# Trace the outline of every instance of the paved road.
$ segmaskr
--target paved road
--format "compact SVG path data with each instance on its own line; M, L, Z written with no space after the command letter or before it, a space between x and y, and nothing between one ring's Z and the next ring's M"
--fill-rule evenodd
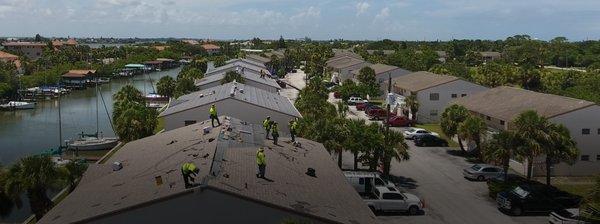
M287 82L300 89L304 88L306 84L304 79L306 75L305 75L304 71L298 69L296 73L289 73L285 76L284 80ZM288 98L294 103L298 95L299 91L289 86L281 90L280 94Z
M470 181L462 177L462 169L471 165L462 157L453 155L452 152L458 149L438 147L415 147L412 141L408 141L410 148L410 160L401 162L393 161L391 171L394 181L408 192L417 195L424 200L426 205L423 216L407 216L398 214L378 216L380 223L422 223L481 224L547 223L547 216L536 216L514 217L508 216L497 210L495 202L488 195L487 186L485 182ZM365 114L351 106L347 117L355 119L366 119ZM343 158L344 168L351 169L353 159L351 154L344 153ZM392 128L402 132L404 128ZM331 103L336 101L330 98ZM332 158L338 158L334 154Z

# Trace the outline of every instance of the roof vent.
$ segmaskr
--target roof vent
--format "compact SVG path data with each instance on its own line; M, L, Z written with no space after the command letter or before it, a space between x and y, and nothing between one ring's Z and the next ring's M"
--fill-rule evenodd
M240 89L239 92L243 94L244 93L244 89Z
M118 171L122 169L123 167L122 163L117 161L118 162L114 162L112 165L112 167L113 171Z
M199 98L203 98L204 96L204 94L200 94L199 97Z
M312 177L316 177L316 170L312 168L308 168L306 174L307 175Z

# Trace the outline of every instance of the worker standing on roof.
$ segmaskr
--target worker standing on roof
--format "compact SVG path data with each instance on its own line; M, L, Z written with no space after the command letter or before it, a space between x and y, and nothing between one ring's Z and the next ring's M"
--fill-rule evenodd
M258 149L256 156L256 161L258 166L259 172L257 175L258 178L265 178L266 163L265 152L264 154L264 150L262 147Z
M289 125L291 137L292 143L295 143L295 136L297 133L297 129L298 123L296 119L292 119L291 121L290 119Z
M193 163L184 163L181 168L182 175L184 179L185 187L186 188L188 188L194 186L190 183L193 182L194 182L194 177L193 179L192 175L195 176L199 173L199 168Z
M214 104L212 104L209 110L209 111L211 122L212 127L215 127L214 122L216 120L219 126L221 125L218 117L216 108Z
M271 129L272 133L272 134L274 145L277 145L277 141L279 136L278 129L278 124L277 122L273 122Z
M269 139L270 129L271 131L272 121L270 120L270 116L266 116L268 117L263 121L263 127L265 128L266 132L266 139Z

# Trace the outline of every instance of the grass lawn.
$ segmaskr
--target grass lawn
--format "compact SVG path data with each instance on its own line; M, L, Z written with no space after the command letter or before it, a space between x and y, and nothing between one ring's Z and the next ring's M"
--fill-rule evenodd
M438 133L440 136L441 137L447 141L450 147L459 147L458 143L454 141L448 137L442 132L440 124L436 124L438 123L434 124L418 124L414 127L425 129L429 131Z
M588 195L593 188L594 184L594 177L553 177L551 181L552 185L560 189L570 193L584 197ZM545 177L539 177L535 179L541 183L545 183Z
M159 117L158 120L157 125L154 131L154 135L155 134L159 132L164 129L165 122L163 117Z

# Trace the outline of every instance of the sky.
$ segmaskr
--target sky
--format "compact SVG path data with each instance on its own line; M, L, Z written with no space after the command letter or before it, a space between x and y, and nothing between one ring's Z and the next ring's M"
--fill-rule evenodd
M254 37L265 39L308 37L317 40L339 39L360 40L378 40L383 39L404 40L500 39L519 34L527 34L534 38L548 40L561 35L571 40L600 40L600 0L358 0L152 0L0 0L0 36L33 36L38 33L47 37L138 37L145 38L162 37L228 39L248 39Z

